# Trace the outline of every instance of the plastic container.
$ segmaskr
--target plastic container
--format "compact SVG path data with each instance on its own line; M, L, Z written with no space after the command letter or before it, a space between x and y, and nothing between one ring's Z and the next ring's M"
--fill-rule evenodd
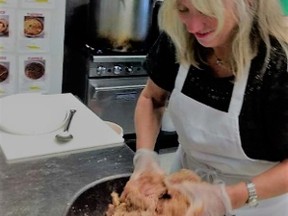
M123 137L123 128L119 125L113 122L107 121L104 122L110 127L118 134L122 137Z

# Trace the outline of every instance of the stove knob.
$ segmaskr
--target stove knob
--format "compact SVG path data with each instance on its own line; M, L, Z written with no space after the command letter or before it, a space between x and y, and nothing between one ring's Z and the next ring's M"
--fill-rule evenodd
M125 71L129 74L133 74L134 70L133 72L133 66L127 66L125 69Z
M106 68L103 66L98 66L96 71L97 75L100 75L106 72Z
M115 65L113 69L113 73L117 75L119 75L121 73L122 69L120 66L116 65Z

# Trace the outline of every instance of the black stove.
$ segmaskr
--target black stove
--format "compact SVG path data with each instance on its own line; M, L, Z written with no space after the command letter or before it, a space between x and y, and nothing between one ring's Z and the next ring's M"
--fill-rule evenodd
M154 150L158 153L162 151L160 150L167 149L172 149L177 148L179 144L178 140L178 136L176 132L172 132L160 131L155 145L155 149ZM136 150L136 135L134 134L125 134L124 137L125 142L129 147L131 150L135 152Z
M108 79L112 82L116 81L116 79L118 83L121 79L129 79L131 84L135 82L138 77L148 77L147 72L145 69L143 64L146 58L146 54L142 52L118 52L107 49L96 49L86 44L86 47L89 52L88 73L88 80L97 80L98 83L101 83L101 79L108 81ZM160 131L155 146L155 151L159 153L161 150L166 149L174 148L179 145L178 140L178 136L176 132ZM126 144L134 151L136 150L136 136L135 132L125 133L125 127L124 130L124 139ZM121 96L125 95L127 102L131 99L131 94L125 94L125 93ZM121 125L126 125L122 122L117 122L116 118L109 120L115 122ZM125 120L131 121L130 125L134 122L131 116ZM117 104L115 104L115 109L117 109ZM89 99L87 103L89 105ZM100 117L106 117L105 115Z

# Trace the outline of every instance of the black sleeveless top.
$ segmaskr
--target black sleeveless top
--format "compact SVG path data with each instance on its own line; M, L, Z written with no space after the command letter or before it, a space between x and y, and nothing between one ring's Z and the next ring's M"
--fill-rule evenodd
M242 147L247 156L254 159L273 161L281 161L288 158L288 84L287 57L277 42L272 40L273 47L268 64L263 74L263 67L266 51L264 43L260 44L258 54L252 61L242 107L239 117L239 124ZM182 93L202 103L224 112L228 111L231 97L234 85L230 78L218 78L213 76L211 70L208 66L203 64L199 69L191 66L182 89ZM173 90L179 66L176 62L175 57L175 48L171 40L166 34L162 33L147 55L145 63L145 66L151 79L160 87L170 92Z

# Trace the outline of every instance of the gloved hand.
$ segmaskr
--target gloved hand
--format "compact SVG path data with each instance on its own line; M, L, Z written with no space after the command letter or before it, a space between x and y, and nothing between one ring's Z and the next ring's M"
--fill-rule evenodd
M133 159L134 169L133 173L130 179L138 179L141 174L149 172L150 173L164 175L164 171L161 169L158 154L154 151L147 149L138 149L135 154Z
M165 192L165 186L163 182L165 172L161 169L160 164L157 153L151 150L145 149L140 149L136 151L133 161L134 166L134 170L129 180L126 184L124 190L121 195L121 199L130 202L128 203L133 203L134 207L137 206L141 209L155 209L157 204L155 201L157 201L159 196Z
M194 215L201 216L229 216L233 215L232 210L231 202L229 197L226 191L224 183L213 185L205 182L195 183L186 182L180 183L176 183L170 182L166 183L171 187L178 190L183 194L188 197L190 202L190 206L185 216L196 216Z

